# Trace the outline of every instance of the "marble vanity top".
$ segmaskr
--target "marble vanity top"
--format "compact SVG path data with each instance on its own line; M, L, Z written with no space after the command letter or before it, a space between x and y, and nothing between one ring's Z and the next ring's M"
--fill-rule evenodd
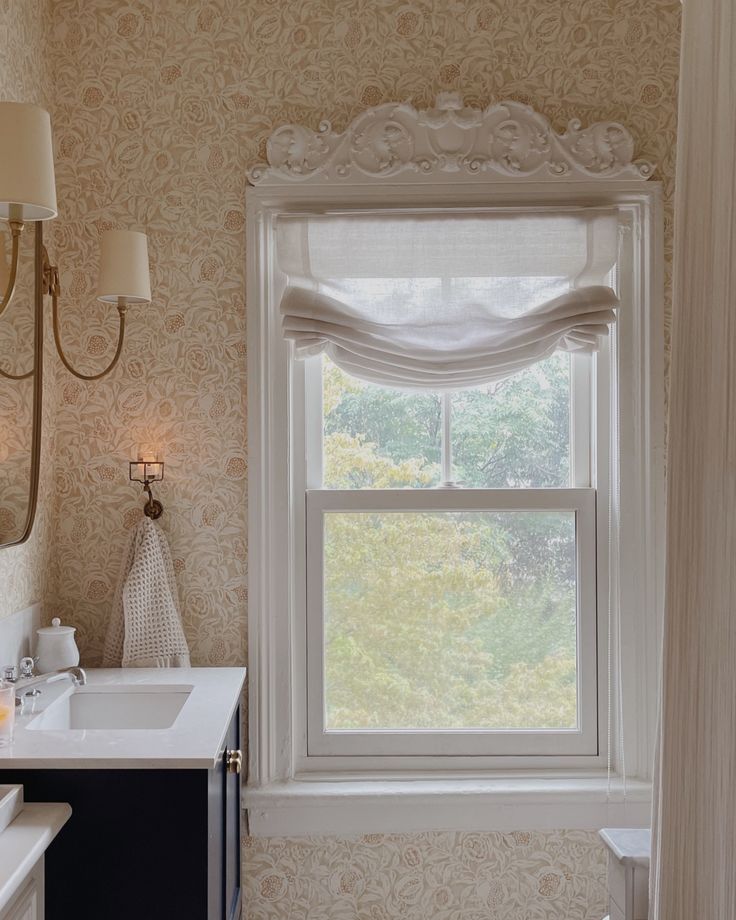
M651 832L649 828L604 828L599 833L600 837L614 856L624 865L633 865L648 869L650 861L651 839Z
M169 728L110 728L47 730L29 729L29 723L65 696L71 696L75 689L67 679L56 683L40 685L41 695L36 698L33 711L17 717L14 741L10 746L0 749L0 769L121 769L134 768L185 769L213 767L222 753L226 730L239 702L246 673L245 668L204 668L142 669L87 669L87 684L79 692L110 692L130 689L142 691L149 685L161 690L163 685L172 685L172 692L186 690L186 701Z
M0 835L0 912L9 904L33 867L71 815L71 807L66 804L26 804L20 814Z

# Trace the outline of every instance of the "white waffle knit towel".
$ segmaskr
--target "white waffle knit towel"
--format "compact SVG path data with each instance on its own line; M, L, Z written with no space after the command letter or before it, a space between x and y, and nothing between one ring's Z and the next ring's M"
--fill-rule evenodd
M122 563L106 637L103 665L109 667L190 667L189 650L183 630L171 555L165 534L150 518L143 517L131 537Z

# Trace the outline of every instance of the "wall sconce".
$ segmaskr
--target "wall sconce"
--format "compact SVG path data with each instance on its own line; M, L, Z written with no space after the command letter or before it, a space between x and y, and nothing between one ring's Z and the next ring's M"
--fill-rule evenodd
M35 105L11 102L0 102L0 218L8 221L11 237L10 264L5 261L5 253L1 253L0 284L4 283L4 293L0 306L0 314L6 309L16 288L20 238L26 221L43 221L57 217L57 211L50 117L46 111ZM119 316L118 344L112 360L104 370L95 374L82 374L71 365L62 347L58 305L60 290L58 267L51 265L45 246L43 252L41 295L48 294L52 297L53 329L57 350L64 365L74 376L84 380L96 380L108 374L117 364L123 347L127 306L131 303L149 303L151 298L146 234L133 231L111 230L102 234L100 267L97 300L116 303Z
M97 299L105 303L116 303L119 316L118 342L114 356L108 366L101 372L89 375L78 372L70 363L63 349L60 336L58 302L59 288L58 269L49 265L47 270L51 273L52 280L48 292L52 297L53 332L58 353L65 367L76 377L86 380L96 380L108 374L117 364L123 347L127 307L129 303L150 303L151 299L147 242L147 236L139 231L109 230L102 234Z
M143 488L148 497L143 509L145 515L153 520L159 519L163 512L163 507L160 501L154 499L151 488L151 483L163 481L164 475L164 461L156 459L140 459L129 462L129 479L143 484Z

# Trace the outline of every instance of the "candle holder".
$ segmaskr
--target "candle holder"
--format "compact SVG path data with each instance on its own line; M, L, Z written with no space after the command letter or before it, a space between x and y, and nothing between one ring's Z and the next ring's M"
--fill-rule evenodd
M164 461L139 459L129 462L129 480L143 484L143 488L148 497L143 509L145 515L154 521L163 514L163 507L160 501L154 498L150 483L163 481L164 475Z

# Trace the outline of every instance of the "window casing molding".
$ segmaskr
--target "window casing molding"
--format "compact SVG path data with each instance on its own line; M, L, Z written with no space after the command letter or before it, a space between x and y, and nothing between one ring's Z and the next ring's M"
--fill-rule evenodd
M602 806L612 822L622 819L627 806L629 823L647 820L646 784L650 777L656 716L657 664L661 624L664 442L662 289L663 281L661 192L658 183L632 179L543 180L475 177L458 182L439 179L420 185L411 181L275 183L248 190L249 515L250 519L249 684L250 772L245 801L251 810L251 828L258 833L307 832L315 801L340 801L323 830L363 832L353 821L369 799L372 807L396 808L396 792L385 784L425 782L445 804L455 793L462 797L480 775L486 791L485 827L502 825L500 809L523 798L523 783L532 768L551 781L549 796L536 799L536 826L584 826L579 815L568 823L560 811L576 787L599 820ZM274 267L274 222L280 213L346 208L462 208L618 206L627 226L619 267L621 304L615 352L618 378L621 502L618 531L619 561L615 579L620 595L620 623L612 624L612 698L622 700L623 725L612 724L614 772L620 770L623 751L629 783L628 806L611 795L605 778L608 760L607 635L599 621L599 746L597 755L535 758L512 756L463 756L444 759L433 755L354 757L307 754L306 708L302 689L308 685L304 657L294 651L304 646L304 604L298 587L306 581L304 553L299 552L306 524L303 503L290 500L306 492L304 390L311 385L302 363L292 362L279 328L280 283ZM611 432L608 392L594 384L590 392L600 431ZM608 608L608 557L599 560L599 610ZM598 508L607 514L609 495L607 476L597 479ZM605 346L597 357L598 379L609 378L610 349ZM409 795L403 829L425 826L418 812L413 822ZM595 458L579 456L574 464L595 463ZM426 811L427 799L419 796L417 809ZM587 412L587 407L578 405L572 411Z

